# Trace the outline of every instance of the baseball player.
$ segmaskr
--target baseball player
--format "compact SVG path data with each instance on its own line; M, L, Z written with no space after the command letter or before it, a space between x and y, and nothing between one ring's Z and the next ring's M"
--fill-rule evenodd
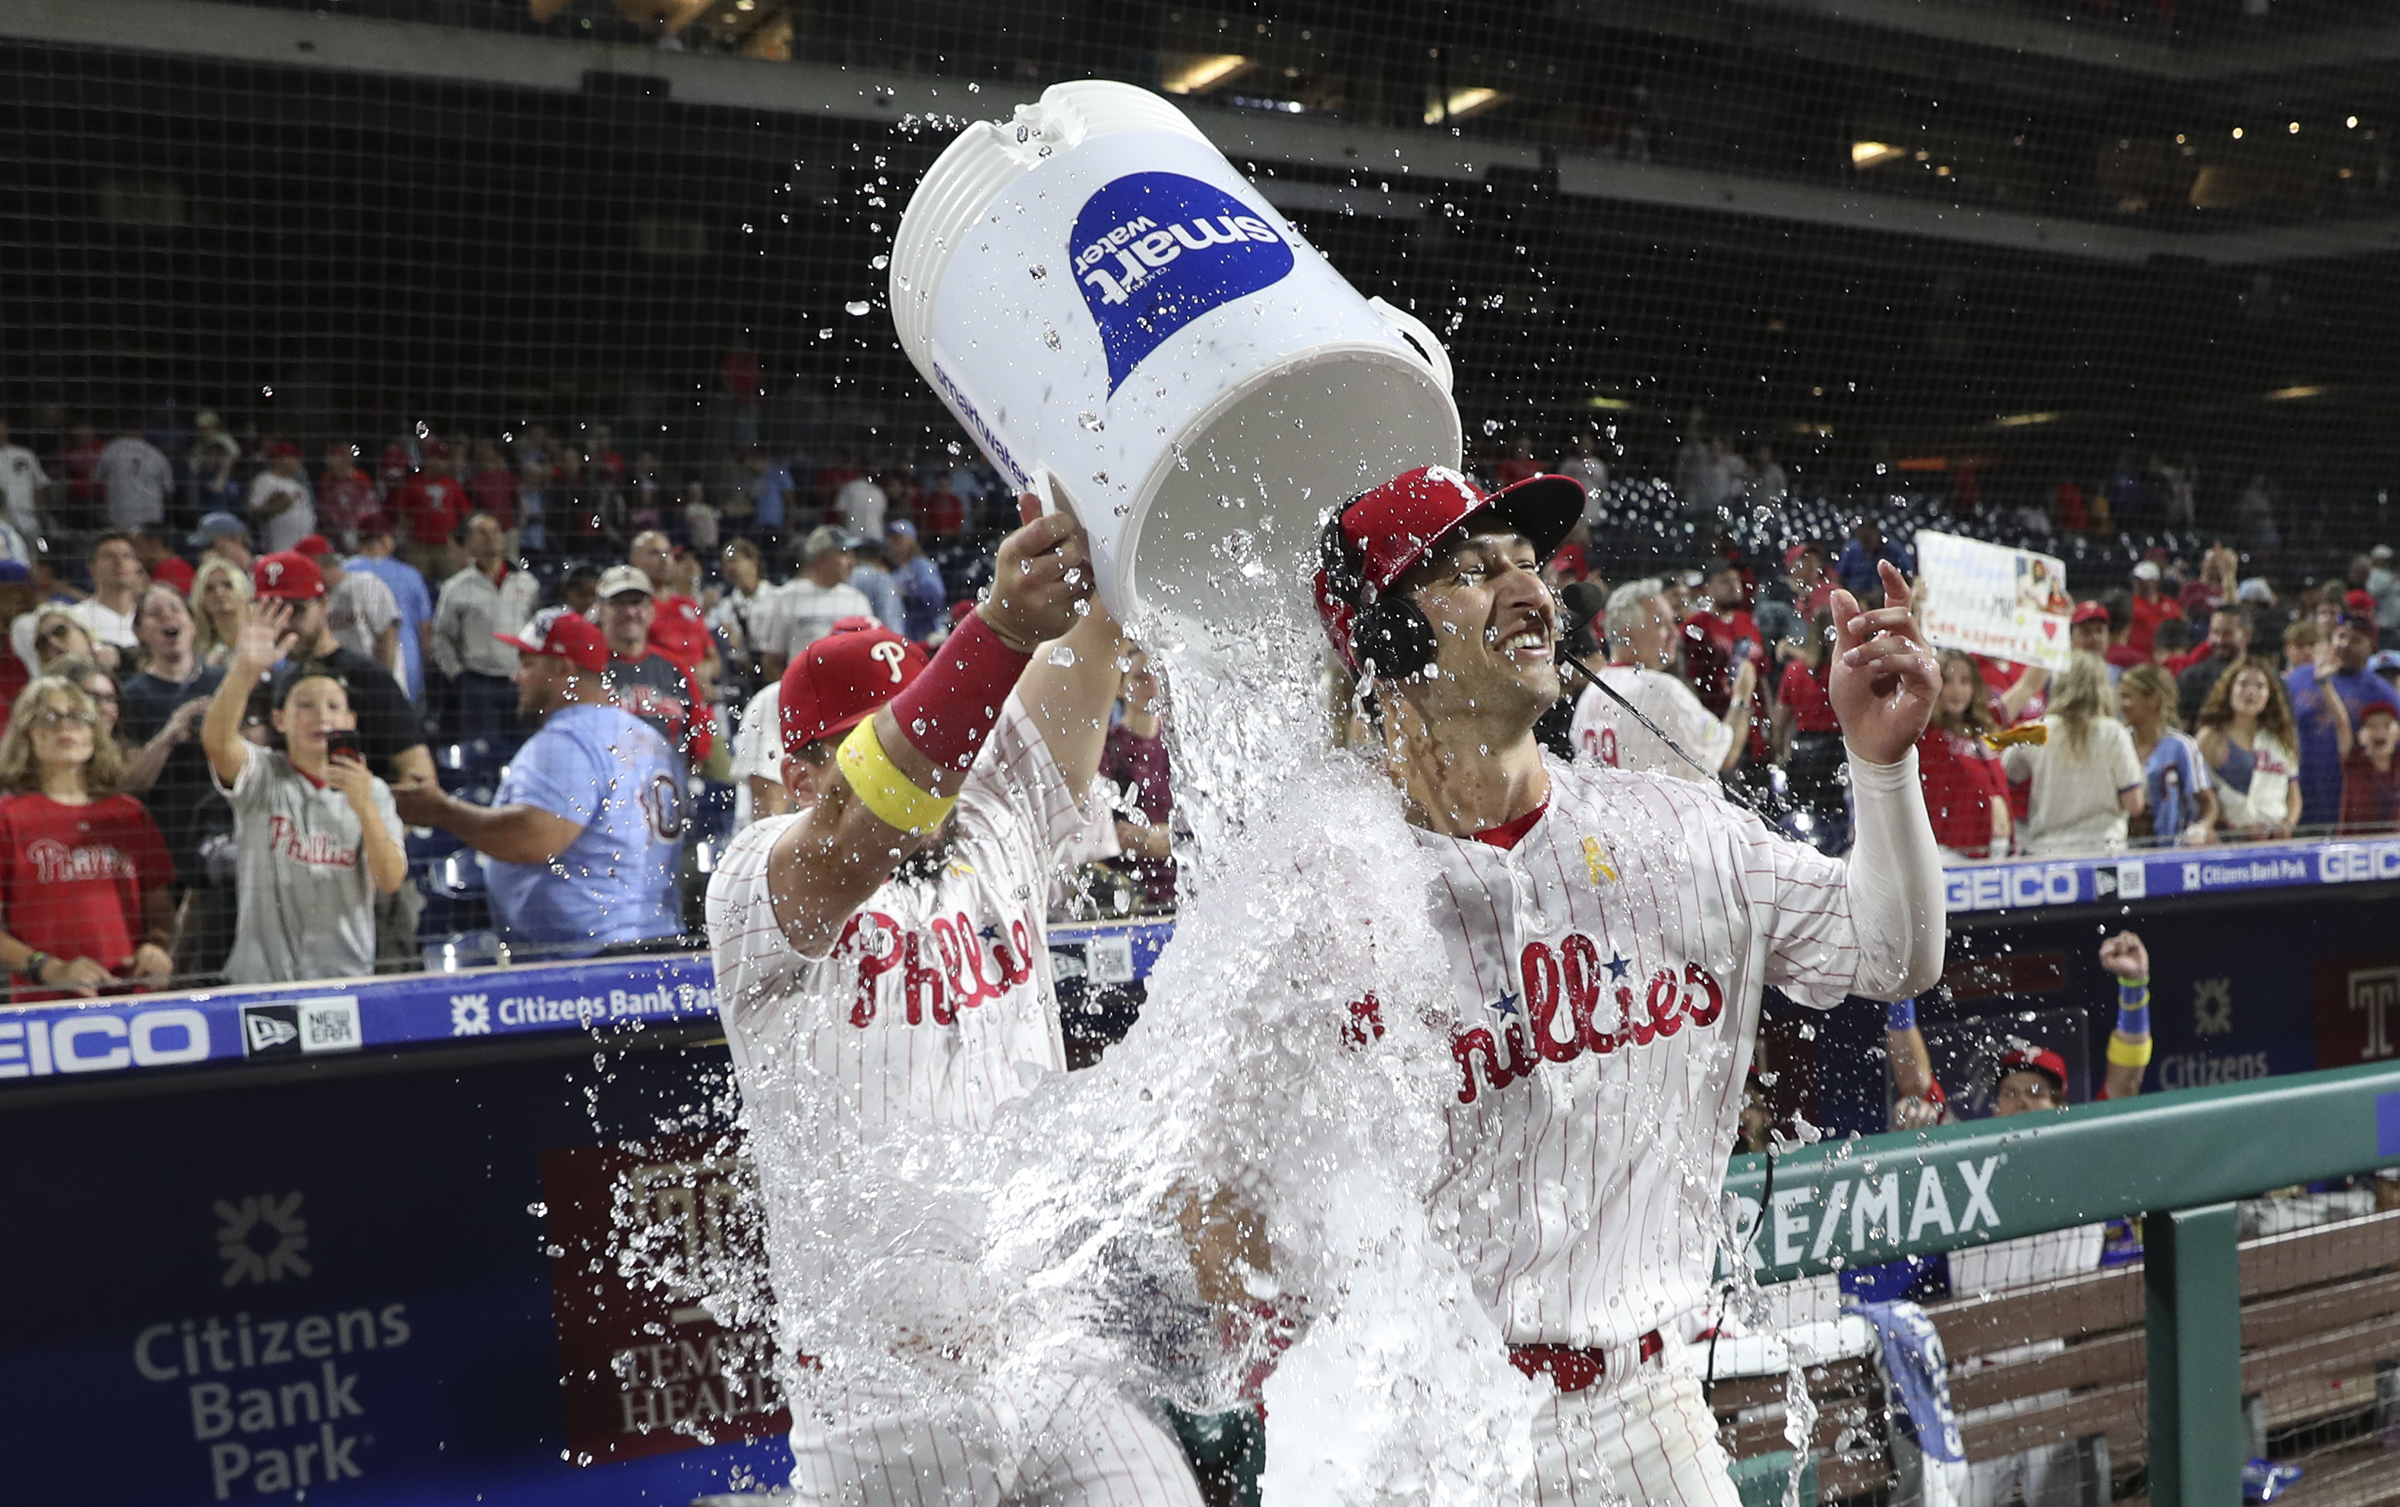
M1604 622L1611 661L1598 676L1670 736L1693 758L1675 751L1597 686L1587 687L1576 703L1570 732L1580 755L1605 766L1632 771L1653 771L1688 780L1705 781L1710 773L1730 770L1738 761L1749 729L1754 665L1745 657L1737 670L1728 711L1720 717L1709 712L1692 689L1674 670L1684 642L1662 582L1650 577L1617 587L1608 598Z
M1734 1129L1766 984L1823 1008L1853 993L1889 1000L1927 988L1939 977L1945 937L1940 868L1913 754L1940 685L1899 572L1881 568L1887 606L1866 612L1848 591L1835 594L1837 641L1828 690L1846 736L1859 831L1847 864L1774 836L1754 817L1695 782L1543 758L1532 730L1557 695L1558 608L1536 572L1579 517L1583 490L1565 477L1537 476L1487 497L1456 471L1414 470L1349 502L1326 527L1315 598L1337 653L1371 674L1385 754L1418 840L1439 871L1426 905L1447 946L1454 997L1450 1162L1432 1211L1526 1374L1550 1386L1534 1421L1533 1491L1543 1507L1624 1499L1729 1507L1739 1502L1712 1418L1673 1331L1705 1299L1717 1239L1724 1148Z
M998 1503L1198 1505L1198 1491L1169 1433L1104 1381L1052 1373L1032 1388L962 1385L942 1404L853 1369L810 1376L805 1325L854 1274L809 1237L848 1193L826 1166L873 1167L921 1126L978 1132L1038 1074L1066 1068L1045 932L1045 898L1060 849L1084 824L1079 803L1098 763L1118 677L1116 624L1095 607L1076 620L1090 577L1084 537L1069 518L1034 518L1001 545L992 592L935 656L863 619L796 652L781 681L782 778L800 811L761 820L735 838L710 886L707 909L723 1017L769 1220L771 1279L782 1303L796 1493L800 1502L998 1507ZM968 1261L943 1260L974 1216L939 1203L915 1211L910 1249L878 1264L900 1306L898 1346L972 1376L992 1341L977 1325Z

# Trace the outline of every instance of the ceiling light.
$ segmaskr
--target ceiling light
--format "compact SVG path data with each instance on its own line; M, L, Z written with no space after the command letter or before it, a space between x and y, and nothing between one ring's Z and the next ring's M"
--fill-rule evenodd
M2186 138L2185 133L2178 133L2175 138L2176 143L2179 145L2185 144Z
M2355 129L2359 123L2359 118L2354 115L2347 117L2346 124L2348 128Z
M2298 134L2302 128L2298 121L2289 122L2288 129L2289 134Z
M2232 129L2231 134L2232 138L2236 140L2241 140L2244 136L2244 132L2243 128L2238 126Z
M1905 155L1903 149L1879 141L1854 141L1851 146L1854 168L1864 168L1873 167Z
M1589 398L1589 406L1595 409L1610 410L1628 410L1633 406L1629 400L1613 396L1597 395Z
M1495 88L1469 87L1452 91L1445 99L1429 104L1423 118L1426 125L1434 125L1463 118L1489 108L1504 100L1506 96Z
M1183 67L1167 76L1162 86L1168 94L1187 95L1201 92L1227 79L1248 66L1249 60L1242 55L1222 54L1192 57Z
M2265 395L2268 401L2285 401L2310 398L2322 395L2327 389L2322 385L2305 384L2284 387L2269 392Z
M2057 411L2041 411L2000 416L1992 421L1996 427L2023 427L2045 424L2055 421L2062 415Z

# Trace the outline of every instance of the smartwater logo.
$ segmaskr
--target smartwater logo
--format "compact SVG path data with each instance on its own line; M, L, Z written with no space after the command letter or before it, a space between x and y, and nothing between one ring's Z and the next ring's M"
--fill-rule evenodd
M1155 171L1117 178L1092 195L1076 218L1070 245L1076 276L1107 350L1112 395L1136 366L1171 335L1212 309L1283 280L1296 266L1291 246L1248 206L1217 187L1183 175Z

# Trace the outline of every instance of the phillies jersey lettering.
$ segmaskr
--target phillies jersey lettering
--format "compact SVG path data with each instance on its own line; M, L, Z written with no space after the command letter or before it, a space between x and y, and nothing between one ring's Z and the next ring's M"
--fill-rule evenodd
M1856 975L1856 951L1842 864L1769 834L1754 816L1730 806L1711 785L1581 763L1549 764L1550 802L1512 847L1416 831L1437 872L1427 902L1449 963L1454 1094L1448 1110L1451 1165L1434 1193L1436 1220L1511 1344L1625 1345L1704 1303L1715 1248L1719 1191L1766 984L1818 1008L1839 1003ZM1363 1000L1346 1025L1354 1044L1372 1043L1377 1007Z
M1697 1030L1713 1026L1722 1014L1726 994L1715 976L1695 962L1652 972L1641 998L1625 983L1606 989L1602 975L1624 977L1630 965L1620 956L1602 963L1591 937L1570 931L1554 952L1550 944L1538 940L1525 945L1520 963L1526 1021L1506 1023L1497 1041L1491 1029L1481 1026L1454 1030L1452 1049L1463 1078L1457 1101L1469 1105L1478 1099L1477 1060L1483 1064L1483 1080L1495 1091L1531 1075L1542 1061L1568 1064L1588 1051L1603 1056L1624 1046L1644 1047L1682 1031L1687 1021ZM1568 1014L1567 1029L1558 1029L1562 1002Z
M1001 997L1033 980L1033 917L1029 913L1008 923L1014 946L997 939L997 925L978 929L962 909L947 917L936 917L924 932L903 929L889 914L864 910L849 921L835 949L835 957L855 956L859 982L849 1015L850 1025L864 1030L877 1019L877 982L885 975L899 969L907 1023L915 1027L930 1018L937 1027L953 1024L958 1012ZM987 965L985 938L991 938Z

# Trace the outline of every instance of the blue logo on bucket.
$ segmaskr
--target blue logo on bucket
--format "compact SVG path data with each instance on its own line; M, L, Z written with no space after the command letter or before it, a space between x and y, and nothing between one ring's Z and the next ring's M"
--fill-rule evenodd
M1102 338L1109 362L1111 395L1139 363L1175 332L1214 308L1280 281L1295 267L1294 252L1275 228L1251 212L1250 207L1213 185L1175 173L1149 172L1117 178L1092 195L1076 218L1070 245L1076 276Z

